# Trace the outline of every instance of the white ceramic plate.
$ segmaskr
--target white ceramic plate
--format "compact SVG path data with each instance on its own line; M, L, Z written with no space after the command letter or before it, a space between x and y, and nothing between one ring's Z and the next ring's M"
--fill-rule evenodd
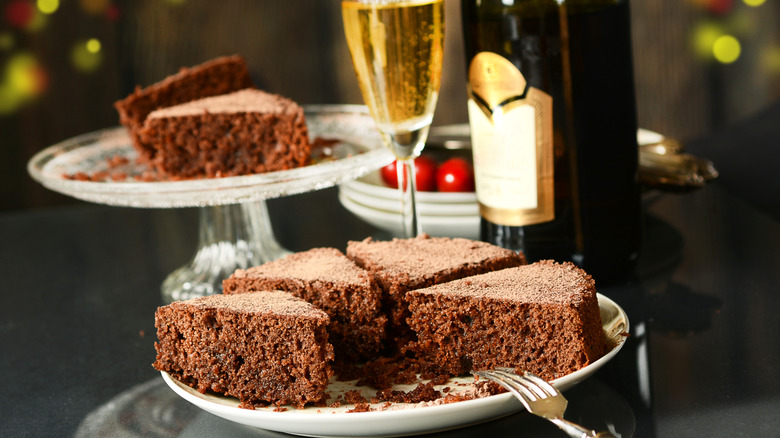
M163 372L162 377L172 390L186 400L206 411L223 418L244 425L298 435L327 437L336 436L342 437L361 436L365 437L398 436L432 432L460 427L501 417L522 409L522 405L508 393L443 405L423 406L395 403L383 411L384 403L372 404L373 412L347 413L354 406L346 405L338 408L320 407L292 408L276 413L273 407L251 410L238 408L239 401L234 398L202 393L177 381ZM598 298L604 330L612 348L606 355L588 366L552 382L559 390L564 391L590 376L615 356L622 347L629 329L629 321L624 311L612 300L600 294ZM364 387L355 387L349 382L334 382L329 389L332 401L343 391L356 389L372 397L372 391ZM445 383L455 392L459 391L457 383L469 384L474 380L470 377L462 377ZM409 390L409 385L396 387L396 389Z
M460 202L454 203L432 202L417 202L418 211L421 215L436 216L474 216L479 214L479 209L475 197L473 202ZM348 184L342 184L339 189L339 192L356 203L361 204L369 208L394 213L399 212L400 204L398 199L392 200L381 197L375 197L359 190L355 190L354 185ZM396 193L400 199L400 193L396 192Z
M400 196L397 189L385 186L382 180L379 171L375 170L355 180L345 182L341 186L377 199L383 199L398 204ZM419 191L417 195L418 202L424 204L454 204L463 203L467 204L476 203L476 196L474 192L427 192Z
M480 219L477 214L469 216L436 216L420 214L420 223L422 231L436 237L461 237L475 240L479 238L479 227ZM339 200L344 207L367 223L388 232L395 237L403 234L401 227L402 221L400 213L380 210L360 204L340 192Z

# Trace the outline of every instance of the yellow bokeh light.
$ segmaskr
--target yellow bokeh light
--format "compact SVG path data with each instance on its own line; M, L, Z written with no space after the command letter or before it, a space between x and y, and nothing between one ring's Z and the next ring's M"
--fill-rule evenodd
M43 72L39 63L29 52L18 52L9 58L3 69L0 84L0 114L9 114L15 111L23 105L40 95L44 91L45 85L45 72Z
M85 41L75 43L71 51L71 61L77 70L86 73L94 71L99 67L102 61L102 54L100 51L94 52L89 51L89 43Z
M58 9L60 5L59 0L37 0L37 7L39 11L45 14L52 14Z
M94 54L100 52L102 46L99 40L94 38L92 38L87 41L85 46L87 51L90 53Z
M743 0L744 3L749 6L753 7L757 7L763 5L765 2L765 0Z
M12 91L24 97L34 95L37 90L37 79L35 75L35 71L37 63L31 55L24 53L16 55L9 60L6 69L6 82Z
M705 21L697 25L693 34L693 44L695 52L701 57L709 59L712 55L713 46L716 40L723 35L723 29L718 25L714 23Z
M735 62L739 57L741 53L741 46L738 40L734 37L730 35L723 35L715 41L712 47L713 54L716 60L722 63L726 63L726 64Z

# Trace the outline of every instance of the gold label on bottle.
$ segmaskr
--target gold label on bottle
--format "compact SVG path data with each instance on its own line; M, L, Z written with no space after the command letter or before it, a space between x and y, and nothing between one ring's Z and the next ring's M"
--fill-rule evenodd
M491 222L503 225L522 226L551 221L554 217L553 145L552 134L552 97L542 91L528 86L522 73L506 58L492 52L481 52L474 57L469 68L469 81L470 95L468 107L472 141L477 199L480 205L480 214Z

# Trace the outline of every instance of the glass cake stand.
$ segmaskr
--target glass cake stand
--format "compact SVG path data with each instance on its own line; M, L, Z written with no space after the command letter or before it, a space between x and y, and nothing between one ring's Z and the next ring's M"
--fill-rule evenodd
M124 127L116 127L85 134L51 146L35 155L28 163L28 171L33 178L47 188L78 199L107 205L144 208L200 207L198 249L191 261L170 274L162 283L162 295L165 302L213 294L221 291L221 282L237 268L245 268L279 258L290 253L277 242L273 232L265 200L322 189L359 177L392 161L394 156L384 147L373 120L363 105L319 105L305 107L309 136L319 144L313 150L313 164L295 169L242 176L172 181L148 181L149 169L136 163L137 154Z

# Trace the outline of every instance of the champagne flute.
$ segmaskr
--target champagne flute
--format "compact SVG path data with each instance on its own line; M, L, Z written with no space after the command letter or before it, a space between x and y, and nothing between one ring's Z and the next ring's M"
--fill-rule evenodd
M346 39L364 100L376 122L385 144L396 155L404 237L414 237L421 232L416 205L416 189L414 159L422 152L432 120L440 86L444 37L444 0L342 0L342 13Z

